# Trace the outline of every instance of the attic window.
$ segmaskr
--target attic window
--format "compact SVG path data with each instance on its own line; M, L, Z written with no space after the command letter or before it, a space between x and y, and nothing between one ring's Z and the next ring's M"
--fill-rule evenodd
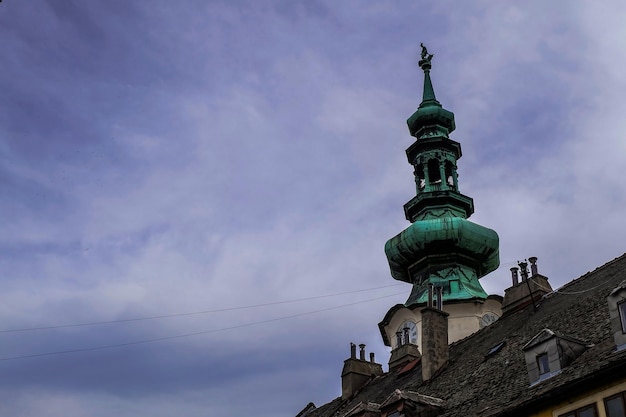
M550 372L549 361L548 355L546 352L536 356L538 371L539 369L539 374L542 375L546 374Z
M506 342L504 341L492 347L489 351L485 356L487 358L488 358L494 355L502 349L506 344Z

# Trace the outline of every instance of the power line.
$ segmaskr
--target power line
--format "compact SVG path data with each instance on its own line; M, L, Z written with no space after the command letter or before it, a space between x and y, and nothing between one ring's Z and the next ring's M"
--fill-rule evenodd
M130 322L150 320L205 314L254 308L291 303L319 299L369 291L398 286L404 284L392 284L383 286L324 295L281 301L259 304L225 308L192 312L179 313L164 315L131 318L92 322L56 325L34 327L13 329L0 330L0 333L5 333L22 332L44 330L64 328L90 326L106 324Z
M281 301L259 304L218 309L192 312L176 313L172 314L131 318L90 322L43 326L19 328L15 329L0 329L0 333L9 333L35 331L65 328L90 326L119 323L142 321L206 314L254 308L291 303L318 299L369 291L397 286L405 284L396 284L357 290L297 299ZM514 264L515 261L500 263L500 267L510 264Z
M59 351L25 355L10 357L0 358L0 361L5 361L32 358L36 357L51 356L89 351L101 350L162 341L195 336L223 331L241 328L299 317L338 309L400 295L406 292L402 292L383 296L342 305L331 307L313 311L301 313L270 319L242 324L228 327L178 335L149 339L109 345Z
M610 277L606 280L590 288L584 289L585 290L566 292L568 291L561 291L562 288L568 287L576 283L576 280L570 282L554 290L550 288L546 287L535 281L531 276L530 280L540 288L548 292L544 297L554 293L562 295L579 295L587 292L592 291L605 285L614 278Z

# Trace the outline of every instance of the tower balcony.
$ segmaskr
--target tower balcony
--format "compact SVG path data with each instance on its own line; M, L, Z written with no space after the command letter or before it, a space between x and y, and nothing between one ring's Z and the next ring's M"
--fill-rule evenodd
M459 217L466 218L470 217L474 213L473 199L469 197L452 190L441 190L445 187L440 184L430 184L431 192L424 192L417 195L404 205L405 218L412 223L425 217L439 217L445 212L449 212ZM428 212L433 216L424 216ZM435 185L439 185L439 189L434 188Z

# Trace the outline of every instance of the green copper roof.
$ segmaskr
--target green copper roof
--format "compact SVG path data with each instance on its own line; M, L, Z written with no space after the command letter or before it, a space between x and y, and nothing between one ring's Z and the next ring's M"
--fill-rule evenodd
M441 217L416 221L398 235L388 240L385 246L385 251L393 278L407 282L414 282L416 276L436 270L440 267L446 267L451 264L464 264L476 269L475 276L479 278L496 269L499 265L499 238L495 231L460 217L445 215Z
M421 282L415 282L410 295L404 306L410 307L417 304L426 304L428 297L428 285L432 284L437 287L444 287L444 300L448 302L451 301L462 301L476 299L486 299L487 295L477 279L475 269L461 265L456 265L435 272L430 274L429 278Z

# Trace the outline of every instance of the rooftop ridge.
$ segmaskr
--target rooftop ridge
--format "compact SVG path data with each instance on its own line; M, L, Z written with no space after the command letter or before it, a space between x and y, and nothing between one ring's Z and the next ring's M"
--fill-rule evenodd
M564 284L560 287L556 289L551 293L562 295L575 295L561 292L562 290L578 284L585 279L594 274L613 265L614 264L624 260L626 260L626 253L625 253L607 262L600 266L595 268L593 271L589 271L575 279L568 282ZM593 287L585 290L585 291L589 291L597 287ZM610 278L603 282L604 283L610 281ZM597 285L601 286L602 284Z

